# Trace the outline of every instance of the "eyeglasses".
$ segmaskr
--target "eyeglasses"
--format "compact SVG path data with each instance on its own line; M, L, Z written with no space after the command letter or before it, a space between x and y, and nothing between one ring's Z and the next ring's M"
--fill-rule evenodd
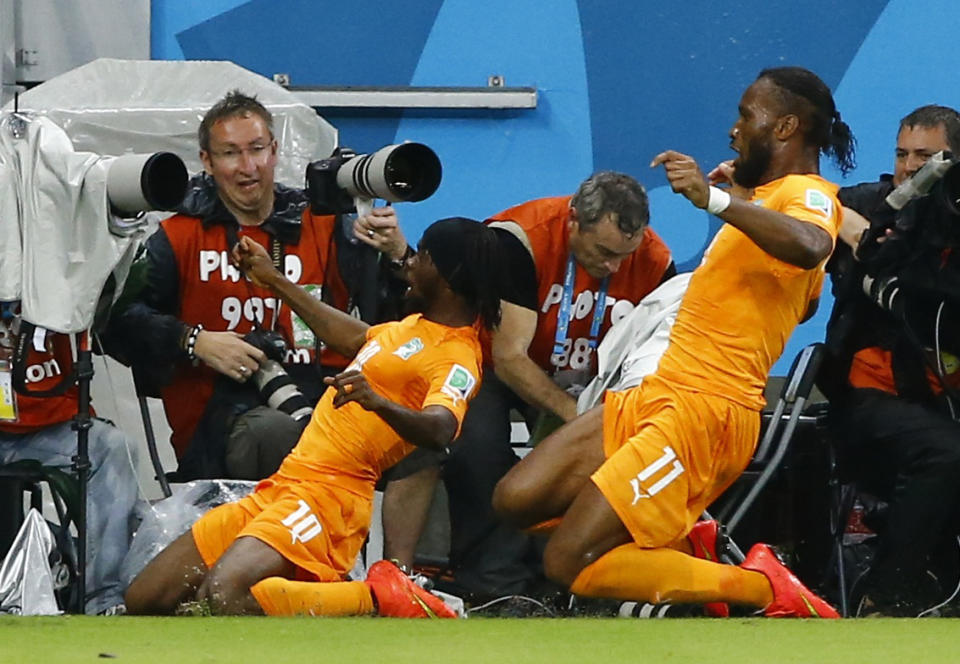
M222 151L208 150L209 154L226 162L232 164L238 164L242 162L244 155L248 156L250 160L259 163L264 162L269 156L272 148L276 142L270 142L269 144L265 144L256 143L245 148L236 148L232 147Z

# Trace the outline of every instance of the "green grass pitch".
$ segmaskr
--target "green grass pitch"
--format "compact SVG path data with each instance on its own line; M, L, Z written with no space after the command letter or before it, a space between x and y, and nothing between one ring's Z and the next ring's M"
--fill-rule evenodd
M3 664L119 661L141 663L186 664L193 662L361 664L453 664L459 662L487 662L501 664L532 662L591 664L601 662L740 664L757 663L855 664L861 662L960 662L960 622L953 619L878 619L831 621L752 619L678 619L656 620L601 618L539 619L479 618L455 621L440 621L358 618L161 618L72 616L32 618L0 616L0 660Z

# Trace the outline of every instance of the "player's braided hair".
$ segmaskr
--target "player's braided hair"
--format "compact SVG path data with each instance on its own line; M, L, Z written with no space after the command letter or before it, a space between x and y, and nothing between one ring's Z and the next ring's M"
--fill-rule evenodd
M502 281L505 267L502 262L500 244L495 230L479 222L471 219L456 217L439 220L425 230L421 240L421 247L428 252L441 275L453 291L464 298L477 312L485 328L492 329L500 323L501 313L500 306Z
M780 99L783 109L800 117L805 139L815 145L825 154L831 157L844 176L855 167L855 139L849 126L842 120L829 88L815 73L800 67L779 67L762 70L756 80L766 78L775 84L780 92Z
M247 95L236 89L226 93L228 94L207 111L202 120L198 130L198 142L201 150L210 151L210 135L211 129L216 122L229 118L238 117L246 117L250 115L257 115L263 120L272 138L273 134L273 117L269 110L253 96Z

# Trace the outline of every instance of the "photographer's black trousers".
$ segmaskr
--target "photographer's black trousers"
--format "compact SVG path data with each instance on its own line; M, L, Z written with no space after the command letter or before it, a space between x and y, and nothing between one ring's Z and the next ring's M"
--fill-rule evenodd
M928 600L916 596L930 556L937 545L945 540L953 540L958 532L957 519L960 506L960 425L933 407L919 404L877 390L854 389L849 399L831 405L831 432L840 447L842 472L860 488L889 502L889 509L874 562L861 590L879 604L914 605ZM956 578L942 580L948 595Z
M540 560L538 542L532 537L501 522L491 506L495 484L520 460L511 446L511 407L522 411L530 408L496 377L492 369L487 367L480 390L468 408L458 440L451 447L451 452L443 467L442 475L448 495L451 525L451 542L450 559L457 585L465 591L483 595L523 594L530 591L530 584L539 576Z
M449 564L455 581L443 589L459 594L484 598L529 592L532 584L541 578L540 550L543 545L531 536L502 523L493 510L492 497L495 485L519 460L511 445L511 407L522 411L530 408L497 378L488 366L479 391L469 405L458 438L451 446L449 456L419 448L388 471L387 480L401 479L429 465L442 464L442 477L448 497L450 528Z

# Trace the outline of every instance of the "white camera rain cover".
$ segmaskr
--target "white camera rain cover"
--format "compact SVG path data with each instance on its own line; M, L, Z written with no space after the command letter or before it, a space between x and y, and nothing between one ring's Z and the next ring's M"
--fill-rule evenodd
M54 538L49 526L37 510L31 508L0 568L0 612L21 615L56 615L61 613L54 594L54 579L49 560L55 548Z
M84 152L76 152L65 132L47 118L5 113L0 115L0 192L6 196L0 203L2 218L0 239L0 301L21 301L23 319L56 332L71 333L90 328L102 287L112 271L122 285L136 248L135 238L112 233L106 179L109 165L115 158Z
M273 114L273 132L278 144L276 180L289 186L303 187L305 170L308 162L329 157L338 142L337 130L292 92L264 77L230 62L218 61L145 61L102 58L61 74L21 94L18 100L18 109L46 116L65 131L77 150L117 156L132 152L150 153L160 151L172 152L182 159L191 174L204 169L198 155L197 132L203 114L230 90L236 89L256 97ZM4 110L13 110L11 101Z

